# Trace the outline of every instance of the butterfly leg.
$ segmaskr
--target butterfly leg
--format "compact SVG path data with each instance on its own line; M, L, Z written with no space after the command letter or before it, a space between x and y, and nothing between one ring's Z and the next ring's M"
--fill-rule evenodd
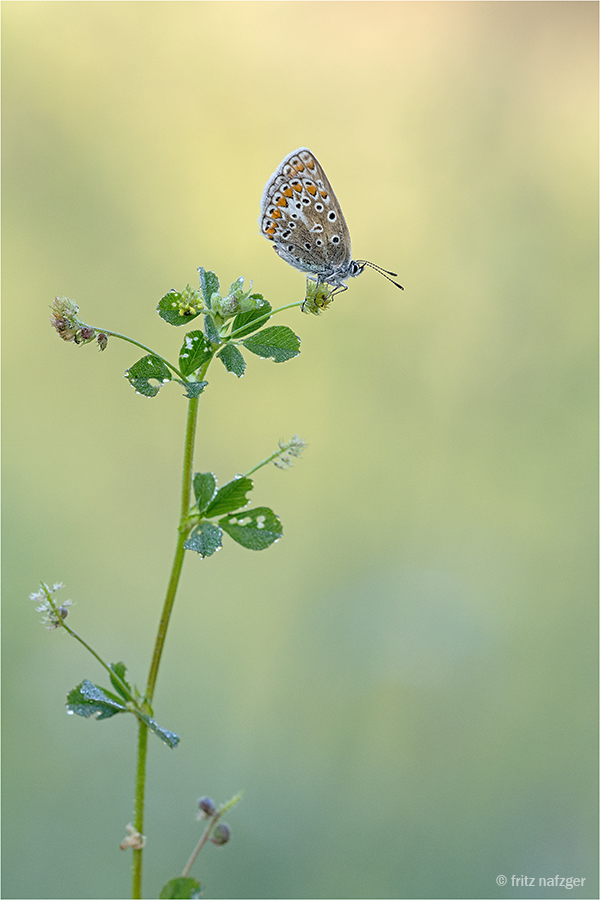
M348 290L348 285L341 283L334 287L334 289L327 297L327 302L331 302L333 300L334 296L347 290Z

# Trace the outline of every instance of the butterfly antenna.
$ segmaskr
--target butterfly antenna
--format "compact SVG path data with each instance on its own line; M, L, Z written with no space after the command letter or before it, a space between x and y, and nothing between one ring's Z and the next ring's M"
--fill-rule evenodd
M398 277L397 274L387 270L385 270L381 267L369 261L363 260L357 260L358 264L362 266L368 266L372 268L376 271L383 275L388 280L400 289L404 290L403 286L397 282L393 280L391 276Z

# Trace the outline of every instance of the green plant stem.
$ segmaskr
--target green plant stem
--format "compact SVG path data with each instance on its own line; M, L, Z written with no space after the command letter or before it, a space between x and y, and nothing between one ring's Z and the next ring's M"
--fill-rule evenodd
M239 801L243 795L241 791L229 801L222 806L212 817L202 836L191 855L182 873L182 877L187 877L200 851L208 839L212 830L224 813Z
M42 587L51 606L57 617L60 626L85 647L106 670L111 678L118 682L130 701L135 702L125 682L110 667L99 655L83 638L67 625L60 615L58 608L60 604L58 604L53 600L49 587L42 582Z
M281 312L295 307L299 307L303 305L302 301L297 303L288 304L271 311L263 317L255 319L252 324L257 328L261 327L265 323L273 316ZM242 326L235 331L233 331L227 336L227 340L231 339L235 339L237 333L243 332L247 326Z
M138 720L138 746L136 780L134 826L139 833L143 834L144 818L144 806L146 771L148 729L145 723ZM142 900L142 876L143 848L133 850L132 867L132 900Z
M279 448L279 449L263 460L247 472L246 472L244 477L248 477L259 469L271 462L278 457L282 455L286 451Z
M150 713L160 663L172 610L181 573L185 551L184 543L191 527L188 523L188 518L192 485L193 463L199 396L189 400L187 423L185 436L180 519L178 531L178 538L170 577L151 662L145 696L145 703ZM140 720L139 726L135 803L135 815L134 826L139 833L143 833L145 796L146 764L148 727ZM133 851L132 874L132 900L141 899L143 853L142 849ZM204 379L210 360L199 371L199 380Z
M89 326L94 328L95 331L126 341L140 348L160 360L170 369L178 375L181 380L188 381L179 369L155 351L132 338L106 329L97 328L94 326Z

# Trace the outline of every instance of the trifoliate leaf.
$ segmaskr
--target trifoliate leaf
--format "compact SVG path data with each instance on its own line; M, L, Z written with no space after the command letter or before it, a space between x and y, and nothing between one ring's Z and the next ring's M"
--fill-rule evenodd
M204 522L195 528L186 540L184 544L185 549L192 550L198 553L201 558L207 558L221 548L222 544L222 531L220 527L208 522Z
M198 316L204 307L200 294L188 285L184 292L173 290L169 291L159 302L157 310L161 318L169 324L176 326L185 325Z
M200 513L204 511L213 499L215 495L217 487L217 481L216 476L212 473L196 473L193 478L193 488Z
M219 280L215 273L211 271L206 271L203 267L199 267L198 271L200 283L200 288L206 305L209 309L212 294L219 291Z
M241 509L249 502L245 495L253 488L253 480L245 476L241 476L227 483L217 491L216 495L205 511L204 515L208 518Z
M196 879L189 877L177 877L166 883L159 894L159 900L197 900L201 895L201 885Z
M270 317L272 309L270 304L262 298L262 295L257 294L251 296L256 298L260 305L255 309L238 314L233 321L231 332L232 337L239 338L249 334L255 331L266 323Z
M148 397L153 397L157 395L162 384L171 380L171 372L163 361L157 357L152 355L147 355L138 361L125 372L125 376L138 393ZM150 383L151 380L160 382L157 384Z
M212 351L207 347L203 333L198 330L194 330L187 333L184 339L179 356L179 365L181 373L186 377L191 374L212 358Z
M231 515L219 520L219 525L237 542L248 549L257 550L263 550L281 538L283 530L279 519L270 508L257 508L255 509L241 512L236 515Z
M86 679L67 695L67 711L87 718L95 717L99 720L109 718L116 714L127 712L120 699Z
M262 330L243 341L243 345L253 353L262 358L273 358L277 364L299 355L300 339L288 326L273 326Z
M163 728L156 723L156 721L149 716L139 712L137 714L140 719L147 725L149 729L172 748L176 748L180 741L180 737L175 733Z
M242 377L246 368L246 364L243 356L237 347L232 344L228 343L216 354L223 363L228 372L232 372L238 377Z

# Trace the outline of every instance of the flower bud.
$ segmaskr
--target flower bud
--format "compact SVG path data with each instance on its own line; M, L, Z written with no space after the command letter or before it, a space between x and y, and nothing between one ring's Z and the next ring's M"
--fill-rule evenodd
M78 334L75 340L77 343L82 342L84 343L89 342L94 339L96 335L94 329L84 324L80 329Z
M79 308L77 304L68 298L56 297L52 307L51 324L63 340L80 344L88 343L95 338L96 334L93 328L84 324L79 317Z
M324 282L317 282L308 278L305 298L301 310L303 312L315 315L321 315L331 301L332 286Z
M202 814L202 818L206 818L212 816L216 812L216 808L214 802L211 798L207 797L202 797L198 799L198 806Z
M218 846L222 846L230 840L231 835L231 831L228 825L224 822L220 822L215 827L211 841Z

